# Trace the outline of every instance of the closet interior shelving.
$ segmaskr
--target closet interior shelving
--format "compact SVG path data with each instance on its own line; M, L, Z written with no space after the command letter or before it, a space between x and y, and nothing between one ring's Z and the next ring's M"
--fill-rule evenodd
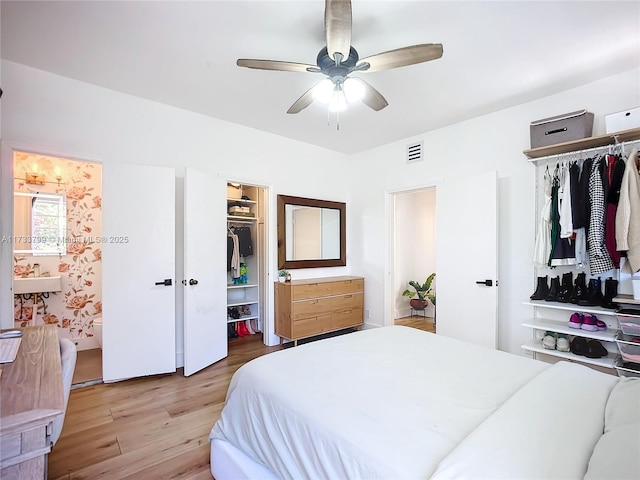
M255 319L261 327L259 306L260 300L259 264L258 260L259 256L256 238L256 228L258 216L258 201L253 199L257 197L257 188L242 185L240 188L242 193L247 195L250 199L227 198L227 213L232 205L247 207L253 216L227 214L227 229L232 230L236 227L249 227L254 248L254 255L240 258L247 266L247 283L241 284L234 284L230 272L227 276L227 307L238 307L247 306L251 313L242 315L236 319L227 316L227 323L233 323Z
M607 369L616 369L620 364L620 358L616 342L616 335L618 331L618 324L615 310L607 309L596 306L582 306L570 303L550 302L542 300L536 301L527 300L523 304L533 307L533 316L521 324L533 330L532 339L521 346L525 350L534 352L534 357L537 353L558 357ZM531 163L545 162L552 158L559 160L563 154L578 154L598 150L603 147L619 145L640 140L640 127L623 131L522 151ZM547 331L599 340L610 353L605 357L593 359L571 353L543 348L541 337ZM570 328L568 322L572 312L578 312L595 315L601 320L607 324L607 330L594 332L580 329ZM630 295L618 295L613 301L625 305L640 305L640 301L636 300ZM541 273L542 268L536 268L536 277ZM549 274L547 269L544 274ZM538 195L538 187L535 194Z

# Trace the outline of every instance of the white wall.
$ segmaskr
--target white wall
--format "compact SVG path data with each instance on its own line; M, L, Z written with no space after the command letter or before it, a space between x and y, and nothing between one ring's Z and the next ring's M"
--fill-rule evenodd
M605 134L604 115L640 105L640 69L634 69L565 92L397 142L353 156L351 160L354 172L371 172L365 181L355 183L350 207L359 224L354 227L351 241L361 246L358 264L350 264L351 269L362 272L366 276L365 308L372 312L370 323L383 325L384 285L390 276L386 265L388 237L386 227L385 193L433 185L440 180L456 176L470 176L494 170L498 170L499 223L499 349L522 354L521 343L531 335L531 331L521 326L522 320L531 314L530 308L521 304L533 291L533 273L532 256L534 237L535 166L527 160L522 151L529 148L529 125L531 121L585 108L595 114L594 135ZM424 140L425 161L407 166L405 159L407 144ZM453 264L451 268L463 268L467 259L461 256L458 265Z
M436 191L435 187L417 191L397 194L395 200L395 237L394 286L393 290L395 297L394 306L395 318L406 316L410 314L409 298L402 296L402 292L409 288L408 281L414 280L422 284L431 273L435 272L435 213ZM426 316L433 316L434 312L433 306L429 305L426 312ZM433 285L435 290L435 281Z
M390 274L386 270L387 244L385 192L431 186L441 179L458 175L472 175L494 170L499 172L500 273L499 344L501 349L521 354L520 343L531 334L519 324L531 312L520 303L531 294L533 283L532 255L534 230L534 165L526 161L521 151L529 147L529 121L584 108L596 114L594 134L604 133L604 115L640 105L640 70L636 69L549 97L444 128L349 157L337 153L190 112L97 87L3 60L1 67L3 90L1 120L3 139L26 145L49 146L57 153L99 161L173 166L181 178L185 165L245 183L270 186L271 199L269 241L276 246L275 201L277 193L347 202L347 267L293 271L294 279L351 273L365 276L367 323L383 325L384 283ZM405 162L406 144L423 140L426 160L410 165ZM271 250L270 273L276 273L276 247ZM362 178L367 173L365 181L349 182L350 176ZM266 310L273 316L272 298ZM0 212L5 219L12 214L4 209Z
M277 264L276 195L283 194L349 202L348 178L335 172L344 170L345 155L191 112L98 87L7 61L2 61L2 136L5 141L75 158L95 160L105 163L122 163L170 166L176 169L178 192L182 190L182 177L187 166L208 172L223 178L271 188L269 239L272 245L269 271L274 275ZM354 271L347 266L327 269L296 270L292 273L294 278L347 274ZM347 259L352 255L354 233L348 223ZM12 281L3 265L1 288L5 289ZM181 338L182 311L178 310L177 317L179 343ZM2 204L2 218L11 218L11 213ZM182 252L182 236L177 236L177 252ZM272 297L266 311L273 316ZM177 226L182 224L181 211L177 211ZM5 306L0 306L2 313L7 310ZM182 305L179 297L176 305Z

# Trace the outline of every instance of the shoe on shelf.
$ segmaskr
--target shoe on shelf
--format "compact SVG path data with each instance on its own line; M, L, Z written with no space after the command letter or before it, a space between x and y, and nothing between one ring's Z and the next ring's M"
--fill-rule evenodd
M557 334L556 345L556 350L563 352L570 352L570 344L569 337L565 334Z
M606 324L598 319L595 315L585 315L583 323L580 327L581 329L589 331L594 331L603 330L602 326L606 331Z
M579 337L577 336L573 338L570 344L570 351L576 355L582 356L586 355L587 349L587 340L583 337Z
M600 358L608 356L608 352L606 349L598 340L593 339L588 341L587 346L587 350L585 354L586 357L595 359L596 358Z
M568 323L568 326L571 328L580 329L584 322L584 315L581 313L576 312L572 314Z
M249 334L254 334L256 333L253 329L250 320L244 320L245 326Z
M544 336L542 341L543 347L543 348L551 350L555 350L556 348L556 333L547 331Z

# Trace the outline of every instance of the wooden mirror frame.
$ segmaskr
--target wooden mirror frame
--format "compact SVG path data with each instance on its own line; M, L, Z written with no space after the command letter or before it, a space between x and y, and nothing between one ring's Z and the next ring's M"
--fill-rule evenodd
M346 266L346 204L342 202L337 202L284 195L277 195L277 224L278 246L278 269L288 268L293 269L342 266ZM286 261L286 223L285 206L288 204L323 208L336 209L340 211L340 257L335 259L292 260Z

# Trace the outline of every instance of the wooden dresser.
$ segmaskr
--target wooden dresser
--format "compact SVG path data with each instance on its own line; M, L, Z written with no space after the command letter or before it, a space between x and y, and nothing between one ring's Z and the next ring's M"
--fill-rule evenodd
M24 327L20 346L14 362L1 364L2 374L0 378L0 478L5 479L28 480L45 478L47 455L51 449L50 432L52 421L64 411L64 397L62 381L61 362L57 325Z
M293 340L297 346L297 340L350 327L358 327L363 324L364 301L364 277L338 276L275 283L275 333L281 337L281 343L284 338Z

